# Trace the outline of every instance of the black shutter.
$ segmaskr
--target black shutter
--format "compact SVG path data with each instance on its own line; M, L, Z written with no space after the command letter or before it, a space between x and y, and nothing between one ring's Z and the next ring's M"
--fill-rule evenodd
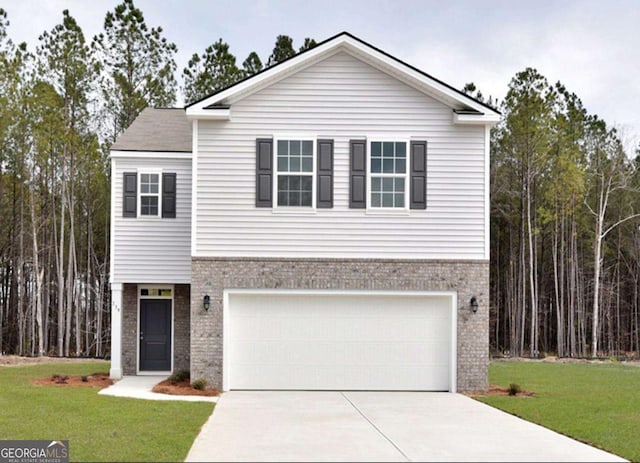
M176 218L176 173L162 173L162 218Z
M273 190L272 186L273 170L273 139L256 139L256 207L272 207L272 198Z
M427 160L426 156L427 148L427 141L411 141L411 145L410 152L411 156L410 163L410 209L426 209L426 174Z
M137 173L124 173L123 180L123 217L137 217Z
M350 140L350 189L349 208L366 208L366 140Z
M317 151L318 155L317 162L317 208L333 208L333 155L334 147L333 140L317 140Z

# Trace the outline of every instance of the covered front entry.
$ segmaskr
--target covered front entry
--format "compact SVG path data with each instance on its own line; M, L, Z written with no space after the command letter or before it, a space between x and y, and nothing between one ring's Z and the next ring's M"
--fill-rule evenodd
M456 339L455 293L387 292L363 291L230 291L225 296L223 389L322 390L455 391Z
M172 299L154 299L140 298L139 350L139 371L144 372L172 371Z

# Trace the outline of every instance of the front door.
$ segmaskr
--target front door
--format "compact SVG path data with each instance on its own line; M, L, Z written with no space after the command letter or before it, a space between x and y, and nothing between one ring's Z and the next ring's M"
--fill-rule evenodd
M140 299L140 332L139 367L140 371L171 371L171 313L172 311L170 299Z

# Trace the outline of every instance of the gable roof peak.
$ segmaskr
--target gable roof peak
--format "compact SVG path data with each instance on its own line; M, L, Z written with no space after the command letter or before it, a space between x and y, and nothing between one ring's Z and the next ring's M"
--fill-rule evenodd
M237 100L288 76L309 65L316 63L342 49L382 71L391 74L396 78L424 93L429 95L449 106L454 110L476 112L477 122L493 124L499 120L500 113L495 109L415 67L406 63L346 31L343 31L319 43L314 47L301 52L277 64L265 69L209 96L185 106L187 116L192 119L220 118L219 114L213 114L222 106L228 105L231 99Z

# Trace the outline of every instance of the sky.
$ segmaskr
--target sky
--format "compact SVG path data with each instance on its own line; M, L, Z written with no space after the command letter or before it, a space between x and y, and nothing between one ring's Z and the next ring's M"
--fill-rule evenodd
M192 54L201 52L220 38L227 42L240 65L251 51L256 51L264 62L268 57L279 34L292 36L296 49L307 36L321 41L345 30L367 42L459 89L472 81L485 96L501 99L505 96L511 79L527 67L534 67L552 83L559 81L580 98L589 113L596 114L609 124L618 128L627 147L636 147L640 139L640 78L640 0L477 0L473 1L389 0L133 0L141 10L149 27L162 26L166 38L177 45L178 79ZM1 6L8 12L10 24L8 34L15 43L25 42L34 51L41 33L52 28L62 20L62 10L67 9L74 16L89 40L102 30L105 14L119 4L119 0L5 0Z

